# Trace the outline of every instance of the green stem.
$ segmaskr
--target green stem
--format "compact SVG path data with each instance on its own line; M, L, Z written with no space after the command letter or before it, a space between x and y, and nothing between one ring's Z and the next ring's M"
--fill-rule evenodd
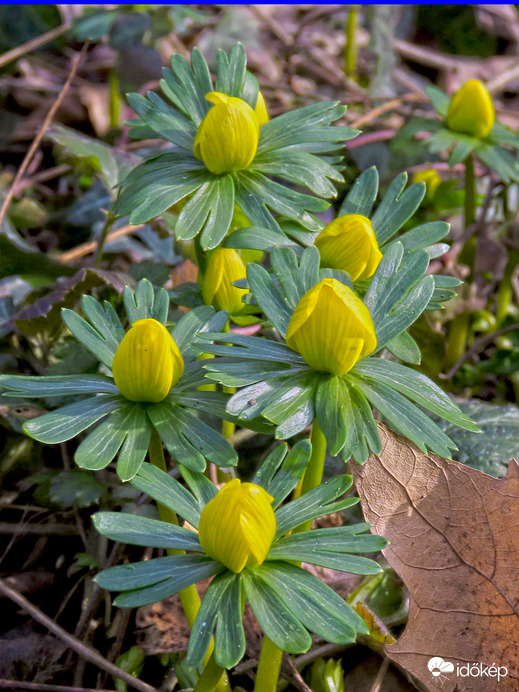
M465 191L464 214L464 224L465 228L475 223L476 217L476 182L474 160L472 154L469 154L465 160Z
M346 25L346 42L344 52L344 68L345 74L353 79L356 77L357 61L357 52L356 31L358 16L358 11L357 6L352 6L349 12Z
M225 670L217 664L214 658L214 654L212 654L206 666L193 691L194 692L212 692L221 689L231 690L228 681L226 687L221 687L220 684L222 677L225 673Z
M203 277L206 270L207 260L207 256L201 245L200 234L194 238L194 248L196 257L196 261L199 269L198 282L202 286Z
M191 628L196 618L201 602L195 586L191 585L178 593L187 619ZM148 450L149 457L151 464L162 471L166 472L166 467L161 437L157 431L153 428ZM171 509L160 504L157 505L160 520L170 524L178 525L178 519L176 513ZM166 554L171 555L185 554L183 550L168 549Z
M115 217L112 213L108 213L106 219L105 224L102 230L97 249L95 256L94 264L95 268L99 268L101 263L104 246L108 235L111 229L115 219Z
M323 474L326 450L326 439L316 419L313 420L311 435L312 453L305 474L294 495L298 497L320 485ZM274 643L265 636L263 642L256 678L255 692L275 692L283 653ZM293 529L294 533L310 530L312 525L312 519Z
M311 437L312 451L310 460L305 473L294 494L294 499L304 494L310 490L320 485L322 478L324 468L326 449L326 439L318 423L317 419L314 419L312 426ZM293 530L293 533L309 530L311 529L312 521L310 520Z
M222 433L225 438L227 438L234 434L236 425L230 421L222 420ZM234 387L229 387L223 386L223 392L226 393L234 394L236 390ZM225 333L229 333L230 331L229 321L227 321L222 331Z
M466 309L464 312L454 317L449 324L443 369L446 373L456 364L466 351L470 318L470 312Z
M192 628L201 605L201 601L195 585L192 585L179 592L180 601L190 627ZM166 472L166 466L161 437L157 431L153 428L148 449L150 463L160 470ZM176 513L169 508L157 503L157 507L160 520L171 524L178 525L178 519ZM230 689L227 675L225 671L219 667L220 674L215 687L210 688L211 690L215 689L219 692L224 692ZM214 647L214 643L212 639L204 660L204 665L209 666L212 659L212 654ZM172 549L167 549L167 555L174 555L185 554L185 551Z
M254 692L275 692L276 690L283 653L272 641L265 636L263 643L257 670Z
M519 260L519 250L511 250L507 264L505 268L504 274L499 286L497 297L496 321L498 329L501 326L509 312L510 307L513 303L513 288L512 281L515 270Z
M119 127L120 125L121 98L119 88L119 79L116 71L112 69L109 75L109 93L110 99L109 104L110 126L115 129Z

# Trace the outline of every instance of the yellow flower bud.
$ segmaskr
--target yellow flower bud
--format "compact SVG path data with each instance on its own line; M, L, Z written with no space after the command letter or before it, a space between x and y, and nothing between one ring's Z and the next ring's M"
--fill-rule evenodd
M441 183L442 179L438 172L434 169L425 169L427 170L417 171L413 176L412 181L413 183L422 182L426 184L426 199L432 199L436 190Z
M256 105L255 110L258 119L258 123L260 127L267 123L269 119L268 111L265 99L261 91L259 91Z
M371 222L367 217L357 214L349 214L339 217L330 223L320 232L315 241L315 245L320 253L322 266L340 270L348 272L353 281L369 278L373 275L382 257Z
M446 121L447 127L454 132L465 133L475 137L484 138L488 136L495 122L495 111L491 95L483 84L479 80L473 79L468 81L453 95L449 104Z
M156 403L162 401L178 381L184 369L184 362L178 347L173 338L164 325L154 319L148 318L135 321L120 343L114 356L112 368L115 383L122 395L130 400Z
M246 307L242 300L242 296L249 292L248 289L241 289L231 285L236 281L246 277L246 267L240 256L236 250L227 248L218 248L211 254L202 283L202 296L205 303L213 306L218 310L226 310L231 316L240 313Z
M299 353L313 369L341 376L348 372L359 360L373 351L377 343L373 321L367 308L351 289L335 279L326 278L319 282L303 296L297 305L288 326L286 341L288 346Z
M208 169L215 174L220 174L243 169L248 167L255 157L259 138L259 126L257 114L244 100L218 92L211 92L206 95L206 99L214 104L198 127L195 139L193 152L196 157L202 160Z
M260 486L250 483L243 483L238 479L233 479L220 489L218 493L202 510L199 526L199 539L203 549L209 556L218 561L235 573L241 572L245 566L256 566L262 564L269 551L276 532L276 517L271 505L273 498Z

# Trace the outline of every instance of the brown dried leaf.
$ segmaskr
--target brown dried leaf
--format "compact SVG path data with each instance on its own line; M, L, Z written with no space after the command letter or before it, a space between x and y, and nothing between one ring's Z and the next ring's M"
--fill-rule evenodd
M402 578L410 593L409 621L404 633L394 645L386 646L387 655L421 681L427 689L448 692L506 692L519 689L519 531L519 466L512 460L505 478L497 479L460 463L422 454L409 442L380 426L383 448L380 456L371 456L364 467L355 465L354 474L366 520L372 524L372 531L389 539L390 545L383 552L389 563ZM458 676L458 667L476 663L491 666L506 666L509 675L500 679L488 676ZM439 657L454 664L454 671L434 678L426 666L432 657Z

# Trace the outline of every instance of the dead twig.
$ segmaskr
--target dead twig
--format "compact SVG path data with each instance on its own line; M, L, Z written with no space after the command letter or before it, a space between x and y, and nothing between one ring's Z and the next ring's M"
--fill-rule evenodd
M7 585L4 580L0 579L0 592L28 613L33 618L64 642L82 658L113 676L125 681L129 685L140 692L155 692L155 688L138 679L107 660L95 649L85 645L55 622L18 592Z
M75 260L92 253L98 248L98 241L89 241L63 253L58 256L57 260L63 263L67 263ZM106 240L106 243L116 239L136 232L144 227L144 223L139 225L128 225L122 226L109 233Z
M72 535L77 536L79 532L77 526L70 524L42 524L18 523L0 522L0 535L54 535L67 536Z
M19 690L27 690L39 692L114 692L110 690L103 690L101 689L95 690L88 688L50 684L16 681L0 679L0 689Z
M3 201L0 211L0 226L2 224L8 208L20 183L41 143L46 131L56 114L63 101L65 96L78 69L81 60L88 49L89 44L87 41L79 53L75 56L68 78L63 86L59 95L47 114L38 132L25 156L12 184Z
M0 55L0 68L15 60L51 42L66 33L70 28L70 24L63 24L27 42Z
M386 674L389 666L390 660L386 657L383 661L380 667L376 677L371 687L370 692L380 692Z
M451 379L461 366L465 362L475 355L480 354L482 350L491 343L498 337L509 332L519 330L519 322L518 322L498 330L490 334L484 336L474 341L473 345L469 348L465 352L446 374L439 373L440 378L445 379Z
M312 692L312 690L305 682L295 664L289 656L283 656L283 662L286 673L291 679L292 684L295 688L301 692Z

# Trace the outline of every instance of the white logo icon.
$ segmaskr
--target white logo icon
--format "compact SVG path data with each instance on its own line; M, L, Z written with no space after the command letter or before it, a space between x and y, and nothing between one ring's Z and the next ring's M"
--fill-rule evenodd
M454 672L454 664L450 662L445 661L439 657L434 657L429 660L428 664L428 668L431 673L434 677L439 677L445 674Z

